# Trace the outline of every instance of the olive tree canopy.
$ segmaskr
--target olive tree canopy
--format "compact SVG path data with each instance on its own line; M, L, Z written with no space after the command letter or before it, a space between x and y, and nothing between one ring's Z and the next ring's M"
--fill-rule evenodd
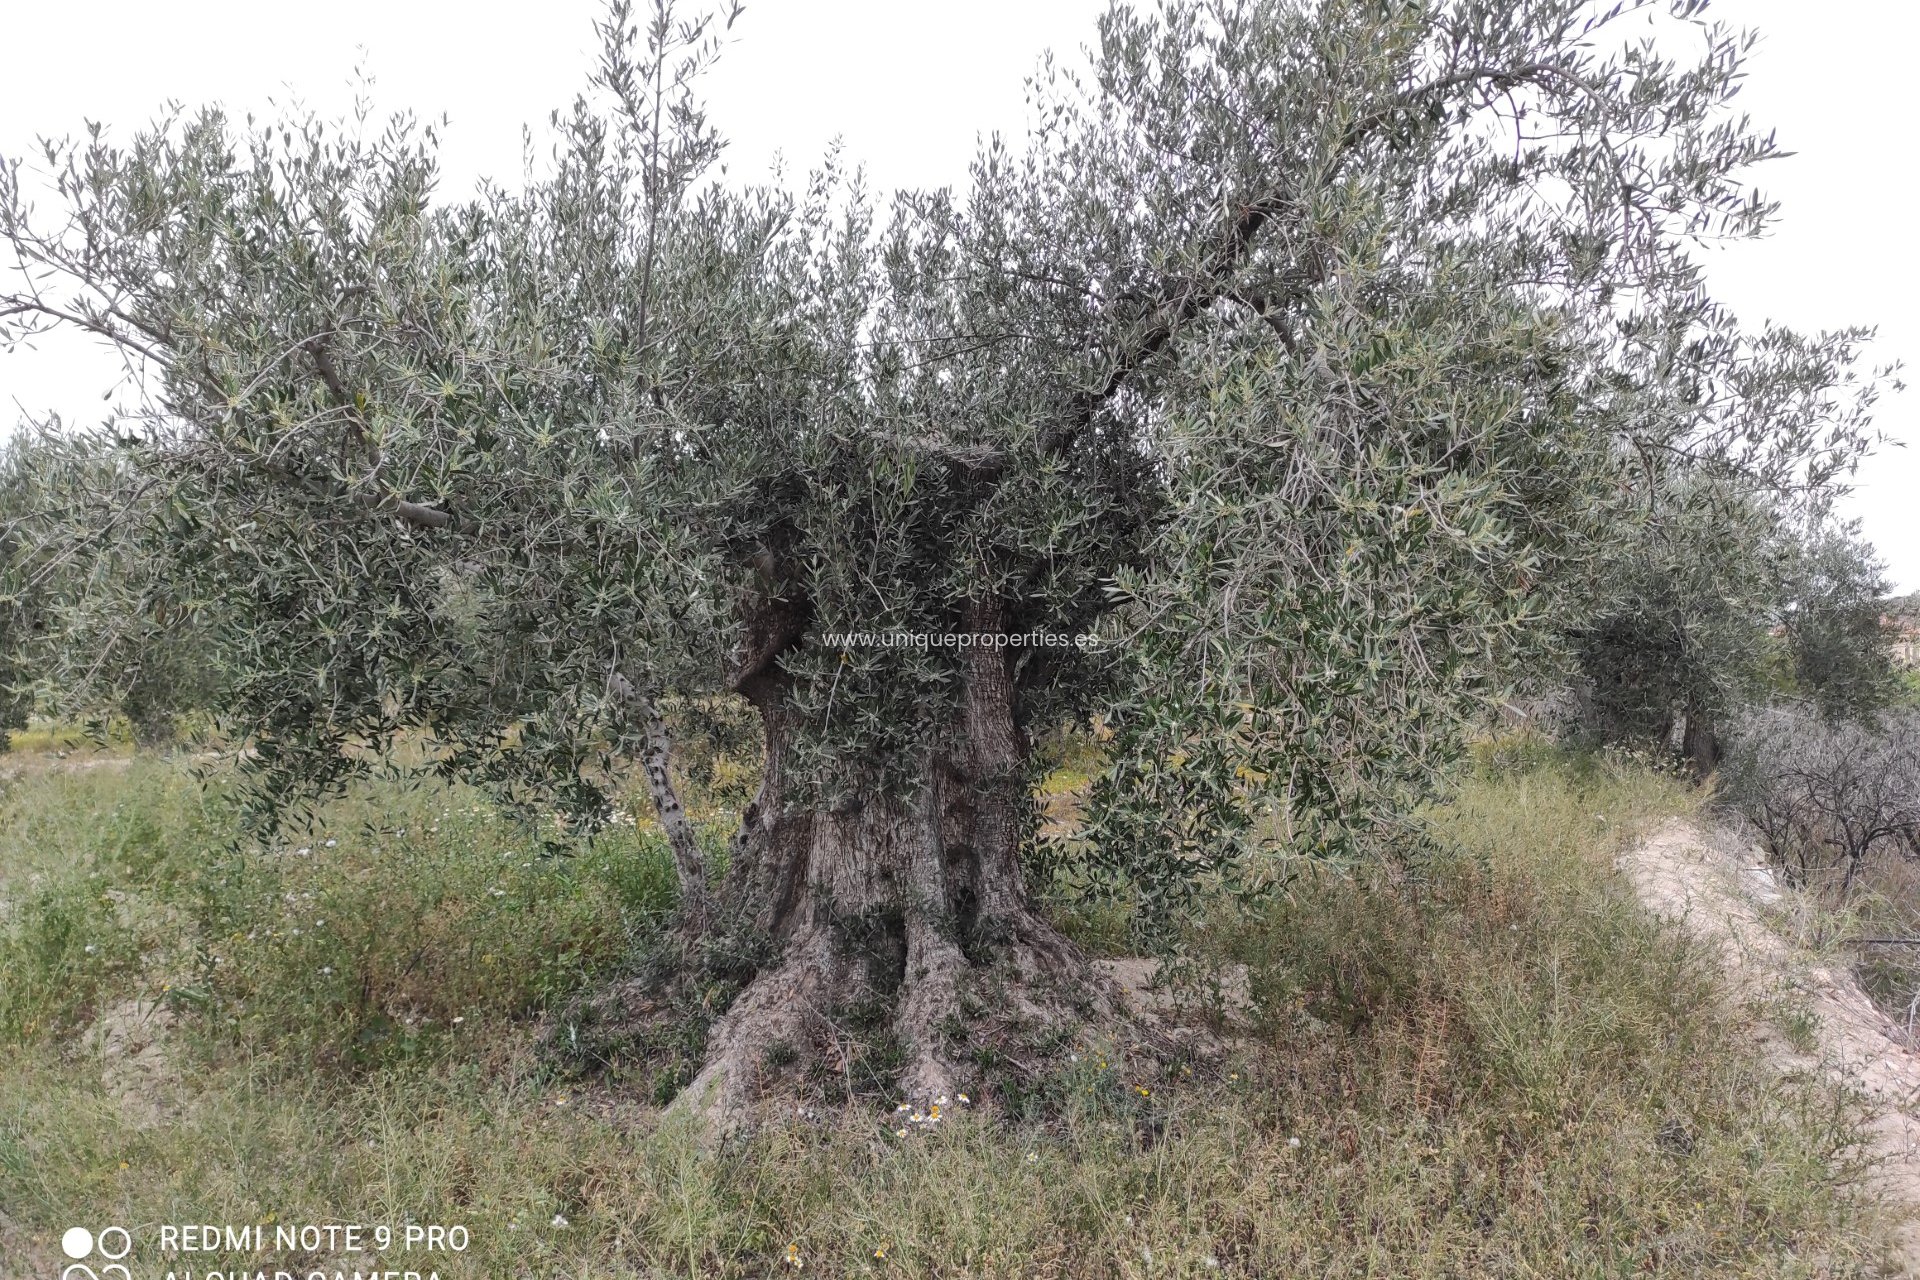
M695 86L736 18L614 5L601 26L603 60L526 182L466 197L437 191L433 132L409 122L232 121L215 109L176 114L120 143L103 131L45 150L59 196L41 210L17 161L0 187L0 227L23 269L0 311L12 342L54 323L81 327L129 352L144 375L146 411L106 429L131 462L115 502L168 567L173 598L220 620L229 712L264 820L351 775L402 735L431 734L445 773L592 817L624 767L645 766L671 833L685 832L662 757L661 701L744 697L764 725L765 772L713 904L692 842L676 840L693 927L746 918L772 956L715 1027L692 1097L703 1108L744 1102L777 1043L811 1055L829 1011L881 998L914 1095L943 1088L983 1044L1030 1043L1114 1008L1076 950L1027 901L1032 731L1097 711L1118 726L1118 762L1095 796L1096 856L1159 901L1264 833L1304 852L1346 852L1421 796L1467 724L1535 649L1652 459L1699 458L1769 481L1824 482L1862 438L1845 337L1745 336L1702 295L1693 242L1758 232L1771 209L1745 182L1774 144L1729 110L1745 38L1705 22L1703 3L1596 5L1580 0L1179 0L1104 16L1085 72L1042 66L1029 138L986 143L959 187L875 195L833 156L798 189L725 180ZM953 639L901 647L858 642L889 632Z

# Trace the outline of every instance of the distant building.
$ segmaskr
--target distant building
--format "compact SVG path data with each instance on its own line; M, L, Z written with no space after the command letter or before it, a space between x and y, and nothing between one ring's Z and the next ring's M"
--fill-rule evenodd
M1882 622L1892 635L1891 652L1894 665L1905 670L1920 670L1920 591L1909 595L1888 601Z
M1892 632L1891 655L1895 666L1907 670L1920 670L1920 622L1911 617L1892 616L1884 620Z

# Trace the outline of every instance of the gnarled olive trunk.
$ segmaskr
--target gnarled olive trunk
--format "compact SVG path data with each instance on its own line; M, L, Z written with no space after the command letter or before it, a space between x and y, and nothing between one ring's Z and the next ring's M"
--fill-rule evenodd
M736 1115L784 1068L852 1073L877 1038L889 1040L901 1069L894 1085L909 1098L928 1098L955 1088L974 1049L1051 1036L1069 1018L1110 1014L1115 1007L1077 947L1032 910L1025 892L1019 853L1031 814L1026 743L1015 718L1015 691L1007 650L984 646L966 651L963 695L950 727L893 769L890 787L875 769L871 782L818 807L796 803L788 786L794 715L787 678L773 661L747 666L734 685L760 711L765 735L764 778L735 838L726 898L777 944L777 959L754 978L710 1032L706 1065L684 1095L683 1104L709 1114ZM982 605L970 620L977 633L998 630L998 613Z

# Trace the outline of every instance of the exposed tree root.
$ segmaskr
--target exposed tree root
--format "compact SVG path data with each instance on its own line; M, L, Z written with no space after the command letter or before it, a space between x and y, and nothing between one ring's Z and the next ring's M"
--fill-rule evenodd
M710 1029L704 1066L674 1102L674 1110L699 1117L717 1132L731 1131L788 1108L796 1098L836 1101L863 1096L908 1103L920 1109L945 1096L967 1092L987 1107L1010 1085L1030 1090L1062 1065L1074 1047L1095 1042L1124 1045L1132 1053L1165 1060L1182 1051L1183 1040L1125 998L1110 976L1044 922L1032 917L991 946L984 964L938 934L918 938L910 927L905 965L891 987L825 929L796 940L778 965L757 976Z
M911 920L864 932L828 926L805 930L747 981L714 977L710 959L661 957L650 974L627 981L570 1010L548 1031L547 1044L584 1071L640 1069L656 1100L697 1119L713 1138L793 1115L797 1108L865 1101L880 1111L900 1102L924 1112L939 1098L968 1094L978 1110L1043 1105L1075 1052L1094 1048L1148 1076L1172 1062L1219 1057L1227 1045L1208 1030L1182 1025L1167 996L1143 992L1155 968L1151 962L1093 962L1045 920L1023 911L963 946L947 934Z
M894 1025L897 1036L908 1052L908 1063L897 1084L905 1099L923 1101L954 1091L965 1067L955 1061L946 1040L946 1024L961 1007L962 987L969 981L968 961L956 943L924 921L914 917L908 921L907 956L902 990Z
M758 975L709 1032L705 1065L675 1100L674 1109L695 1115L721 1129L732 1127L751 1115L755 1103L767 1093L768 1080L823 1040L836 1045L840 1037L829 1010L842 1008L850 993L849 965L821 931L799 940L776 968Z

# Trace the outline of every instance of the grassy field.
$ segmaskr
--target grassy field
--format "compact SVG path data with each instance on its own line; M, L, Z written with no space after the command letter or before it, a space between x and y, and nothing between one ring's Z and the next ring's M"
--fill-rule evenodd
M775 1276L1829 1277L1872 1274L1884 1226L1851 1190L1855 1103L1820 1086L1774 1081L1755 1060L1706 958L1644 916L1611 870L1613 852L1645 824L1698 803L1684 787L1630 764L1489 751L1435 824L1447 852L1354 877L1308 874L1285 897L1217 919L1211 960L1247 964L1254 1024L1227 1059L1167 1078L1129 1079L1092 1043L1054 1088L1048 1115L1016 1123L954 1103L942 1124L897 1131L884 1108L827 1109L717 1150L658 1112L646 1080L575 1080L533 1049L541 1014L617 971L670 908L671 866L651 833L627 824L574 856L551 858L473 793L390 785L336 802L312 831L265 852L239 847L217 785L203 793L179 759L0 757L0 1005L0 1252L5 1276L58 1275L60 1229L72 1224L409 1222L465 1225L472 1246L434 1264L443 1277ZM252 1266L362 1270L369 1256L267 1252Z

